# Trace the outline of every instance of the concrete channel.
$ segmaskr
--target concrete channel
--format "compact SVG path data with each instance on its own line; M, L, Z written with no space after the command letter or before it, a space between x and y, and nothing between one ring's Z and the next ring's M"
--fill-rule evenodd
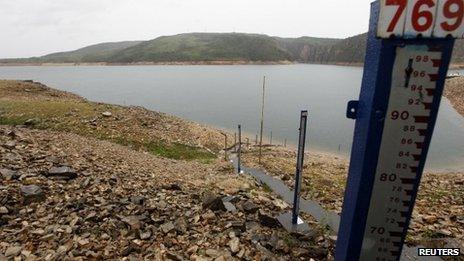
M255 178L260 184L265 184L276 194L283 200L291 206L293 203L293 197L294 193L283 181L268 174L264 171L260 169L247 167L242 165L241 168L242 172ZM301 198L300 203L300 211L301 211L314 217L319 224L329 227L334 234L338 233L340 221L340 216L334 212L325 210L318 202ZM442 261L442 259L438 257L418 257L418 249L422 246L414 247L409 247L405 245L403 248L402 255L400 260L405 261ZM236 154L231 154L230 159L236 171L238 168L237 162L238 163Z

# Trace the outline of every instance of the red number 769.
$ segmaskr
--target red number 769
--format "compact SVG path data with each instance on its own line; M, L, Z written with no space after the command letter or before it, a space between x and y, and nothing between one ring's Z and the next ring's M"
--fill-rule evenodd
M424 6L429 9L433 8L437 4L432 0L417 0L412 8L411 24L415 31L420 32L424 32L428 30L433 26L434 20L434 13L427 10L422 10ZM464 17L464 0L446 0L443 6L443 10L437 10L442 13L444 18L448 19L448 21L441 22L439 26L445 31L451 32L459 28L462 24ZM386 0L386 6L399 6L387 29L390 33L394 31L408 4L408 0Z

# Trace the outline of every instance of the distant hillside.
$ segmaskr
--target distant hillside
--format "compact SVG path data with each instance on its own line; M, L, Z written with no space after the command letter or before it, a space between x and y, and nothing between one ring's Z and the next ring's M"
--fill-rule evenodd
M291 56L293 61L305 63L324 63L328 60L329 52L330 48L341 41L341 39L323 38L306 37L294 38L282 38L274 37L278 42L280 46L288 52Z
M364 60L366 47L367 37L367 33L347 38L337 43L329 48L328 53L327 60L324 61L324 63L340 63L353 64L362 63Z
M190 33L171 36L164 36L152 40L140 42L126 42L97 44L74 51L55 53L43 56L23 59L2 59L0 63L89 63L96 62L119 63L134 63L153 62L157 63L170 62L206 62L210 61L269 62L293 61L306 63L311 62L324 63L328 58L328 48L341 41L340 39L306 37L294 38L282 38L256 34L232 33Z
M97 62L110 63L144 63L152 62L156 63L173 62L211 62L215 61L236 62L280 62L285 61L305 63L336 64L361 64L364 60L367 34L363 34L343 39L306 37L294 38L283 38L264 35L237 33L191 33L160 37L147 41L140 41L109 43L97 44L73 51L50 54L45 56L22 59L8 59L0 60L0 63L93 63ZM457 40L455 46L453 63L464 62L464 40Z
M109 62L121 62L125 63L138 62L173 62L208 61L277 61L292 60L291 56L285 49L281 48L276 40L269 36L263 35L232 33L193 33L171 36L167 36L144 42L121 51L109 58Z
M118 42L102 43L85 47L74 51L66 52L61 52L49 54L41 57L35 57L23 59L8 59L0 60L0 62L28 62L51 63L84 63L101 62L105 62L115 53L124 49L141 43L143 41L125 41L123 42Z
M327 59L322 62L324 63L335 63L358 64L364 62L366 46L367 38L367 34L361 34L356 36L350 37L338 42L335 44L329 47ZM456 40L453 53L453 63L460 63L464 62L464 40Z

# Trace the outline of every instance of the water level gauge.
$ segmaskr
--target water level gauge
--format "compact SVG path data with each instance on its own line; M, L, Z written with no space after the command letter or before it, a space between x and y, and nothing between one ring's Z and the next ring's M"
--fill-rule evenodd
M425 137L429 128L431 112L442 53L432 50L426 45L409 45L396 48L396 57L394 65L387 112L385 118L379 154L364 236L361 255L361 260L395 260L399 256L402 244L401 240L406 230L408 222L407 218L412 211L414 191L419 179L419 162L425 158L424 147Z
M382 0L372 3L370 26L368 37L363 79L359 101L353 101L348 104L347 116L356 120L349 172L341 217L341 221L336 249L336 260L396 261L400 259L406 236L437 117L446 76L454 43L453 37L458 31L449 31L446 38L440 38L434 22L440 20L433 17L447 10L447 4L435 6L438 1L424 1L410 0L394 1ZM427 13L427 19L421 19Z

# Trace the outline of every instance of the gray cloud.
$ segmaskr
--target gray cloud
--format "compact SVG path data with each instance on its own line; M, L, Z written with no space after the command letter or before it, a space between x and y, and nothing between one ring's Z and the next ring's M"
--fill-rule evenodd
M37 56L53 52L76 49L87 45L101 42L131 40L147 40L163 35L169 35L186 32L238 32L261 33L272 35L293 37L298 36L345 37L367 31L370 0L359 0L355 1L337 0L239 0L232 1L214 0L69 0L0 0L0 57L24 57Z

